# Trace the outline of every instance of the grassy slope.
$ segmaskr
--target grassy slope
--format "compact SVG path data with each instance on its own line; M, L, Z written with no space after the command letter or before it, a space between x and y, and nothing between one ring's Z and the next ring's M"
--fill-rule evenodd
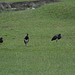
M71 2L71 0L68 1L60 3L50 4L43 6L35 10L29 10L12 12L4 13L0 13L0 37L1 35L4 39L4 43L1 45L0 46L0 74L3 75L75 75L75 39L75 4L74 6L75 1L73 0L72 1L74 2ZM57 34L60 33L62 34L62 39L56 43L55 41L51 42L51 39L53 35ZM28 43L28 47L25 47L23 40L26 33L29 33L30 38L30 42Z

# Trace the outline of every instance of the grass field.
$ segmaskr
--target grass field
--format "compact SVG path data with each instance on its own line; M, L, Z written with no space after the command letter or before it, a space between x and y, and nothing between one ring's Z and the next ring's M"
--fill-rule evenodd
M1 44L0 45L0 75L75 75L75 0L64 0L64 2L63 2L48 4L34 10L31 10L17 11L2 13L0 13L0 37L3 37L4 42ZM56 44L56 41L53 41L52 43L51 39L55 34L59 34L60 32L62 35L62 39L60 39ZM28 47L25 47L24 40L24 36L25 38L26 33L28 33L30 38L28 45Z

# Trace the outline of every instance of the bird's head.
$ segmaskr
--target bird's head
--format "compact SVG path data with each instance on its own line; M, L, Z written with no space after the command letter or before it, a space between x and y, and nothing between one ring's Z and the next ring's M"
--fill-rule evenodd
M2 36L1 39L3 39Z
M57 35L61 37L61 34Z
M28 37L28 32L27 35Z
M60 33L59 35L61 35Z

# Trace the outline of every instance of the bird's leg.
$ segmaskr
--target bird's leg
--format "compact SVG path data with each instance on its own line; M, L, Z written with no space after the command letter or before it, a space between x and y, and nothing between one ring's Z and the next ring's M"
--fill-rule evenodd
M26 46L27 48L27 44L25 44Z
M1 43L0 43L1 46L3 44Z
M24 45L27 46L27 44Z
M56 43L58 40L59 39L56 39Z

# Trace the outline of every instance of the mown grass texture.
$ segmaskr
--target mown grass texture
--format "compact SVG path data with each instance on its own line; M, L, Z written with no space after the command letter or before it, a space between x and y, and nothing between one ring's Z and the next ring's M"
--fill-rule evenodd
M4 41L0 46L0 74L3 75L75 75L75 20L75 10L74 0L71 0L74 2L70 2L72 1L70 0L62 2L49 4L41 7L34 10L30 10L10 12L4 13L0 13L0 36L2 36ZM56 43L56 41L51 42L51 38L56 34L57 34L60 33L62 34L62 39L60 40ZM25 38L26 33L29 33L30 41L29 39L28 47L25 47L24 40L24 36Z

